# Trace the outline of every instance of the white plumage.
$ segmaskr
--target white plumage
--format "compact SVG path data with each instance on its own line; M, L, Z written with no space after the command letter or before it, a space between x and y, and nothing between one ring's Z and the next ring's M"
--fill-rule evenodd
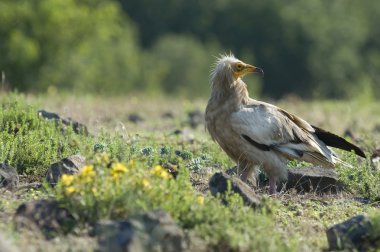
M206 127L213 138L230 157L237 163L239 176L244 181L251 175L257 166L262 167L269 177L271 194L276 193L276 181L287 179L287 160L296 159L333 168L337 162L341 162L323 141L327 142L331 146L354 151L360 156L364 156L363 152L357 147L337 136L311 125L304 120L289 113L282 109L270 104L255 100L250 98L245 84L240 78L249 73L264 73L261 69L242 62L231 55L224 55L217 61L211 76L212 92L205 112Z

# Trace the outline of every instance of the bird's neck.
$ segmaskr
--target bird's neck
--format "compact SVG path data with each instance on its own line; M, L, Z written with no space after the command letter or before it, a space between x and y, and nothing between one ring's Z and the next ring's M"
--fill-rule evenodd
M249 99L249 94L247 89L247 85L239 78L238 79L234 79L229 85L221 86L216 86L213 82L212 91L212 95L211 97L216 100L215 101L223 103L227 100L235 105L239 107L240 106L246 104L250 98Z

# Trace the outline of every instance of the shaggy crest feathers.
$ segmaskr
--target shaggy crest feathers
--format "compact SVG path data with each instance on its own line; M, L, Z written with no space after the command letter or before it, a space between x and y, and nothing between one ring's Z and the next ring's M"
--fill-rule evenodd
M214 83L218 78L223 77L228 79L232 78L231 65L233 63L235 63L239 61L239 60L235 58L233 54L229 53L231 54L222 54L218 57L216 57L216 61L213 65L213 67L211 71L211 82ZM233 79L232 79L228 81L233 81ZM230 78L229 77L228 75L230 75Z
M216 61L213 66L210 77L211 81L212 96L217 99L222 98L230 92L227 90L236 85L236 80L233 75L232 68L231 66L235 63L240 61L239 59L235 58L233 54L222 54L218 57L216 57ZM245 83L239 88L243 89L240 91L245 93Z

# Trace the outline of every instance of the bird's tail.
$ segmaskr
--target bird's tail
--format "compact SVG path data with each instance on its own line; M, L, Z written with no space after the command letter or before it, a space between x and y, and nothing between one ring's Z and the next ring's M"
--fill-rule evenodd
M315 126L311 126L314 128L316 136L323 142L328 146L337 148L348 151L354 151L356 155L360 156L361 157L366 158L365 154L364 153L360 148L340 137L334 134L324 130Z

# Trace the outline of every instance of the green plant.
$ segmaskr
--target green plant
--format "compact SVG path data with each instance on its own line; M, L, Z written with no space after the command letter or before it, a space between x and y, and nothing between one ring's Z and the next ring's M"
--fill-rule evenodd
M18 172L36 176L37 179L44 175L50 164L58 161L63 158L73 154L79 153L87 144L91 144L91 138L76 134L71 127L64 128L62 124L57 123L54 121L46 120L38 116L37 109L27 104L24 97L16 94L9 94L8 97L3 99L1 103L0 118L0 162L16 167Z
M189 181L189 172L185 169L181 169L175 180L160 164L152 167L147 167L145 161L135 160L125 163L111 160L108 154L102 153L94 155L91 164L84 166L78 175L64 175L56 188L56 196L64 206L68 208L80 222L94 222L103 218L116 219L125 218L130 215L155 209L162 209L170 213L182 227L191 230L195 230L198 235L204 239L212 246L218 247L222 244L231 248L243 251L264 251L268 248L277 250L281 247L282 251L294 249L295 243L287 244L293 240L284 240L279 233L273 231L273 223L269 215L260 210L256 212L244 205L240 196L231 193L225 198L229 203L226 207L220 200L209 195L204 196L196 192ZM271 237L266 236L265 232L272 232Z
M357 157L352 153L347 153L342 156L348 163L352 165L352 167L338 166L339 180L343 182L347 189L353 193L362 197L373 200L380 200L379 196L380 188L380 174L371 167L369 160L365 160L359 163L358 164Z

